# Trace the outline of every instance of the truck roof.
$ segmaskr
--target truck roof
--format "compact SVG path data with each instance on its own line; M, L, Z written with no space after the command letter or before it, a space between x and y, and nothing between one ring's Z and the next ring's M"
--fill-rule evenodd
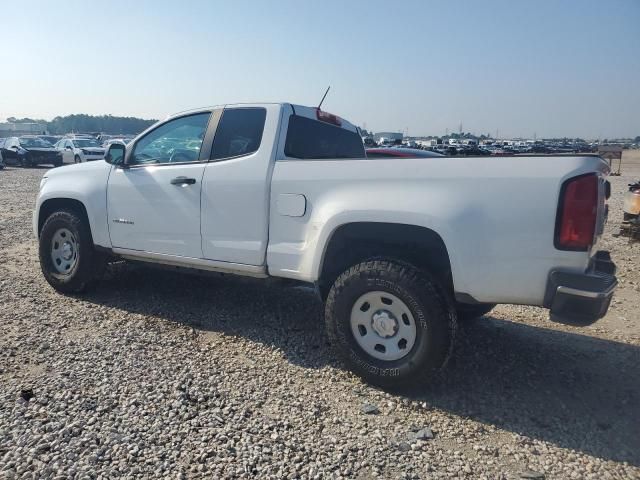
M263 103L235 103L216 105L186 110L171 114L165 118L168 119L184 115L210 111L215 109L234 108L239 108L262 107L269 105L279 105L284 108L290 108L293 114L317 120L321 120L333 124L338 127L346 129L354 132L358 132L358 128L350 122L338 116L314 107L300 105L280 102L265 102Z

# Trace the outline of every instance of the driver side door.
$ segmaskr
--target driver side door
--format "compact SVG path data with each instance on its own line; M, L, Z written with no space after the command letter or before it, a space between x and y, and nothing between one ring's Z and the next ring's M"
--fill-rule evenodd
M128 152L125 166L115 166L109 176L107 199L109 230L113 248L125 249L131 253L140 255L144 252L194 258L202 258L200 226L200 199L203 173L208 159L210 147L203 145L211 113L205 112L174 118L158 126L136 141Z

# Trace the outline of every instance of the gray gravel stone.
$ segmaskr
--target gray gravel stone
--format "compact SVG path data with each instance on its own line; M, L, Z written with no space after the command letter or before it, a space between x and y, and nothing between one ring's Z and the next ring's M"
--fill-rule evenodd
M538 472L528 470L526 471L525 471L520 474L520 478L530 480L544 480L545 478L545 474Z
M375 415L380 413L380 411L378 407L372 404L363 404L361 408L362 413L369 415Z

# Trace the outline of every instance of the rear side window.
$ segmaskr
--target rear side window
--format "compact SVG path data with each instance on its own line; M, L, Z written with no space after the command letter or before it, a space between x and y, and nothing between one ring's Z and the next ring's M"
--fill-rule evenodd
M362 140L359 134L333 125L296 115L290 115L285 147L285 156L302 159L349 158L364 158L365 154Z
M256 152L260 146L263 133L266 116L266 109L262 108L235 108L224 110L215 134L212 151L211 159L215 160L246 155Z

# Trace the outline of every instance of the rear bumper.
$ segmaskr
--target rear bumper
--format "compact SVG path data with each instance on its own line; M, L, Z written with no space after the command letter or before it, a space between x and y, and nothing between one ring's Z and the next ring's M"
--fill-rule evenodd
M583 326L590 325L605 315L618 282L615 276L616 266L611 260L609 252L599 251L594 257L590 267L585 273L579 273L560 270L553 270L549 275L545 297L544 306L550 309L551 319L560 323Z

